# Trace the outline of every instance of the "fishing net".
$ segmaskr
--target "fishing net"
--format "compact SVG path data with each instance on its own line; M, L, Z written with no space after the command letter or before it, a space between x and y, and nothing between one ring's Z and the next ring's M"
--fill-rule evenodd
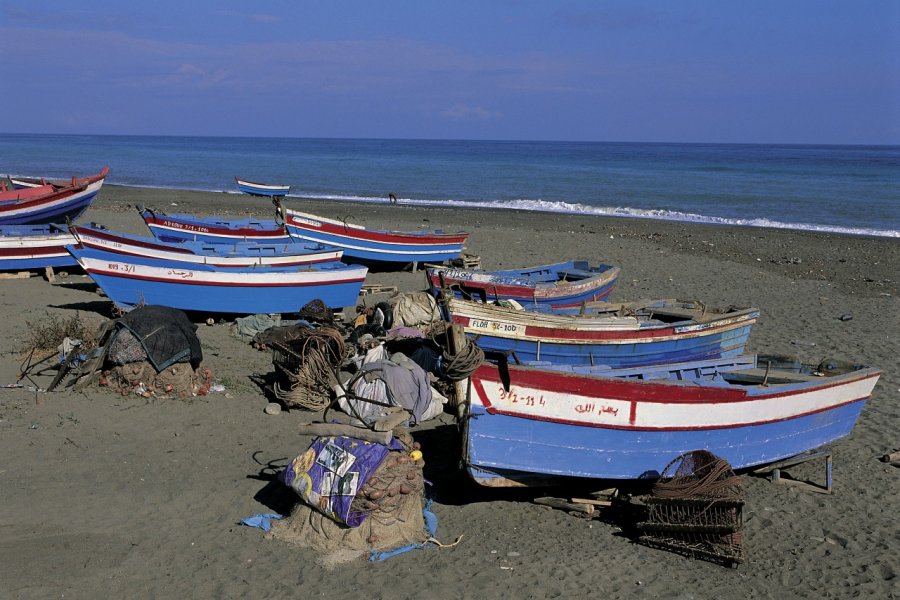
M317 551L319 564L332 566L355 559L377 550L392 550L406 545L426 542L430 537L423 518L424 496L423 461L417 444L412 444L407 433L404 444L392 443L391 448L342 437L318 438L306 453L293 462L281 477L293 489L298 490L292 483L310 480L308 493L300 495L302 500L284 520L273 522L269 537ZM328 452L328 459L318 460L325 445L340 443L342 452ZM362 477L367 456L381 461L377 467ZM318 471L344 473L341 477L322 477ZM349 460L343 454L355 452L358 458L347 468ZM374 454L368 450L377 445L383 452ZM356 487L345 482L355 480ZM307 492L304 483L300 491Z
M646 501L647 513L646 521L638 523L640 534L639 541L650 546L671 550L689 556L729 565L735 565L743 560L742 529L742 514L744 495L741 479L735 475L729 463L706 450L697 450L680 456L667 465Z
M158 373L150 361L144 360L122 365L117 365L105 371L99 381L101 385L107 385L122 395L136 394L145 397L171 397L184 399L208 394L213 381L213 375L211 369L201 366L194 370L188 362L172 364Z

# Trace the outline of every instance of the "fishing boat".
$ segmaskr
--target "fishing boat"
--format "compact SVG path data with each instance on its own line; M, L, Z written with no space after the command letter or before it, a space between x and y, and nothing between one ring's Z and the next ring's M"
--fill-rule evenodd
M441 262L460 257L469 234L464 232L448 233L438 230L405 232L371 229L339 220L330 219L289 209L283 208L284 223L288 233L294 237L335 246L343 249L345 258L382 263L398 263Z
M63 226L50 224L42 225L22 225L0 226L0 271L42 269L48 267L61 267L76 266L77 262L66 249L66 245L75 244L75 239Z
M298 266L339 261L342 253L339 249L315 243L301 243L279 244L255 242L236 242L232 244L213 244L201 242L168 243L141 236L135 236L111 231L93 224L73 226L69 229L82 246L125 255L210 265L220 267L273 266Z
M255 196L272 197L284 197L290 192L290 185L274 185L249 181L235 176L235 179L241 192Z
M710 309L700 302L669 299L618 303L595 302L566 313L529 310L445 297L441 302L447 320L462 326L467 336L472 337L483 350L508 354L520 362L542 360L557 364L584 365L607 365L614 368L735 356L743 353L752 326L760 315L757 308Z
M294 241L283 226L276 224L274 220L258 219L226 219L215 217L202 217L186 214L169 214L151 209L140 207L138 209L145 223L155 238L164 242L174 242L193 241L209 243L232 244L236 242L289 243Z
M582 259L518 269L488 271L438 266L426 269L426 276L432 292L437 296L442 289L447 289L459 298L484 302L504 299L516 301L525 307L540 306L555 308L577 306L585 302L604 300L611 292L620 273L620 268L607 264L591 265Z
M163 305L188 311L235 314L295 314L310 301L319 299L328 307L339 308L355 305L367 272L365 267L347 265L338 261L306 266L274 266L220 267L208 264L125 255L96 248L87 248L73 245L66 248L98 286L119 308L129 309L139 305Z
M423 262L439 263L460 256L469 233L448 234L441 231L399 232L367 229L360 226L289 210L282 210L284 227L273 219L227 219L179 214L166 214L143 208L139 211L146 224L156 238L163 241L201 241L213 243L231 243L235 241L265 240L269 242L284 243L300 240L311 241L341 248L345 261L405 264Z
M471 393L463 408L464 462L471 477L481 485L502 487L548 483L546 479L561 476L604 479L655 479L669 462L692 450L707 450L728 461L735 470L770 464L828 445L849 434L881 373L876 369L826 361L815 367L800 364L794 359L744 356L729 360L716 360L627 369L571 368L565 371L533 366L483 364L471 375Z
M64 183L45 182L19 189L0 189L0 225L33 224L45 224L76 219L88 208L102 186L109 169L105 166L100 173L94 176L81 178L73 177L71 181ZM14 182L20 180L9 178Z

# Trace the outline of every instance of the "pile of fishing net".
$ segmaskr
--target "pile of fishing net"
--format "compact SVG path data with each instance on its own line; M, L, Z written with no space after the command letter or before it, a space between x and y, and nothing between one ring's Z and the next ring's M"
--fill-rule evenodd
M187 398L207 394L213 381L211 369L201 366L202 354L195 326L181 310L160 306L143 306L135 309L124 316L106 324L102 333L104 365L99 381L100 385L106 385L123 395L136 394L146 397L168 397Z
M268 537L315 550L320 564L331 566L362 557L374 558L381 552L389 553L418 547L433 540L434 524L426 524L425 502L422 453L407 433L400 433L386 445L345 436L320 436L279 475L280 480L297 493L301 500L287 517L273 523Z

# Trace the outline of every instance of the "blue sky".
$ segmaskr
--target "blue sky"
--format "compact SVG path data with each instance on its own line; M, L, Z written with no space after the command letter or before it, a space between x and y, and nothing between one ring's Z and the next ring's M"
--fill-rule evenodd
M802 1L562 1L496 0L418 1L294 0L245 1L0 0L0 54L4 81L0 132L326 137L785 143L900 144L900 2L892 0Z

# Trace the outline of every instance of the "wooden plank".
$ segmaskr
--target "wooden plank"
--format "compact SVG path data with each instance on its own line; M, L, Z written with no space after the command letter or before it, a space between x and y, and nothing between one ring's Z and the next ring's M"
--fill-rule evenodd
M32 274L28 271L21 271L14 273L0 273L0 279L23 279L30 278Z
M571 498L571 502L577 504L583 504L598 507L608 507L612 505L612 501L610 500L593 499L581 498Z
M546 497L534 498L533 502L537 504L548 506L559 509L582 513L590 516L594 511L594 506L591 504L586 504L572 503L560 498Z
M375 432L368 429L357 427L350 425L334 423L312 423L298 426L298 430L301 434L314 436L318 437L323 436L344 436L384 445L388 445L393 435L391 431L379 432Z

